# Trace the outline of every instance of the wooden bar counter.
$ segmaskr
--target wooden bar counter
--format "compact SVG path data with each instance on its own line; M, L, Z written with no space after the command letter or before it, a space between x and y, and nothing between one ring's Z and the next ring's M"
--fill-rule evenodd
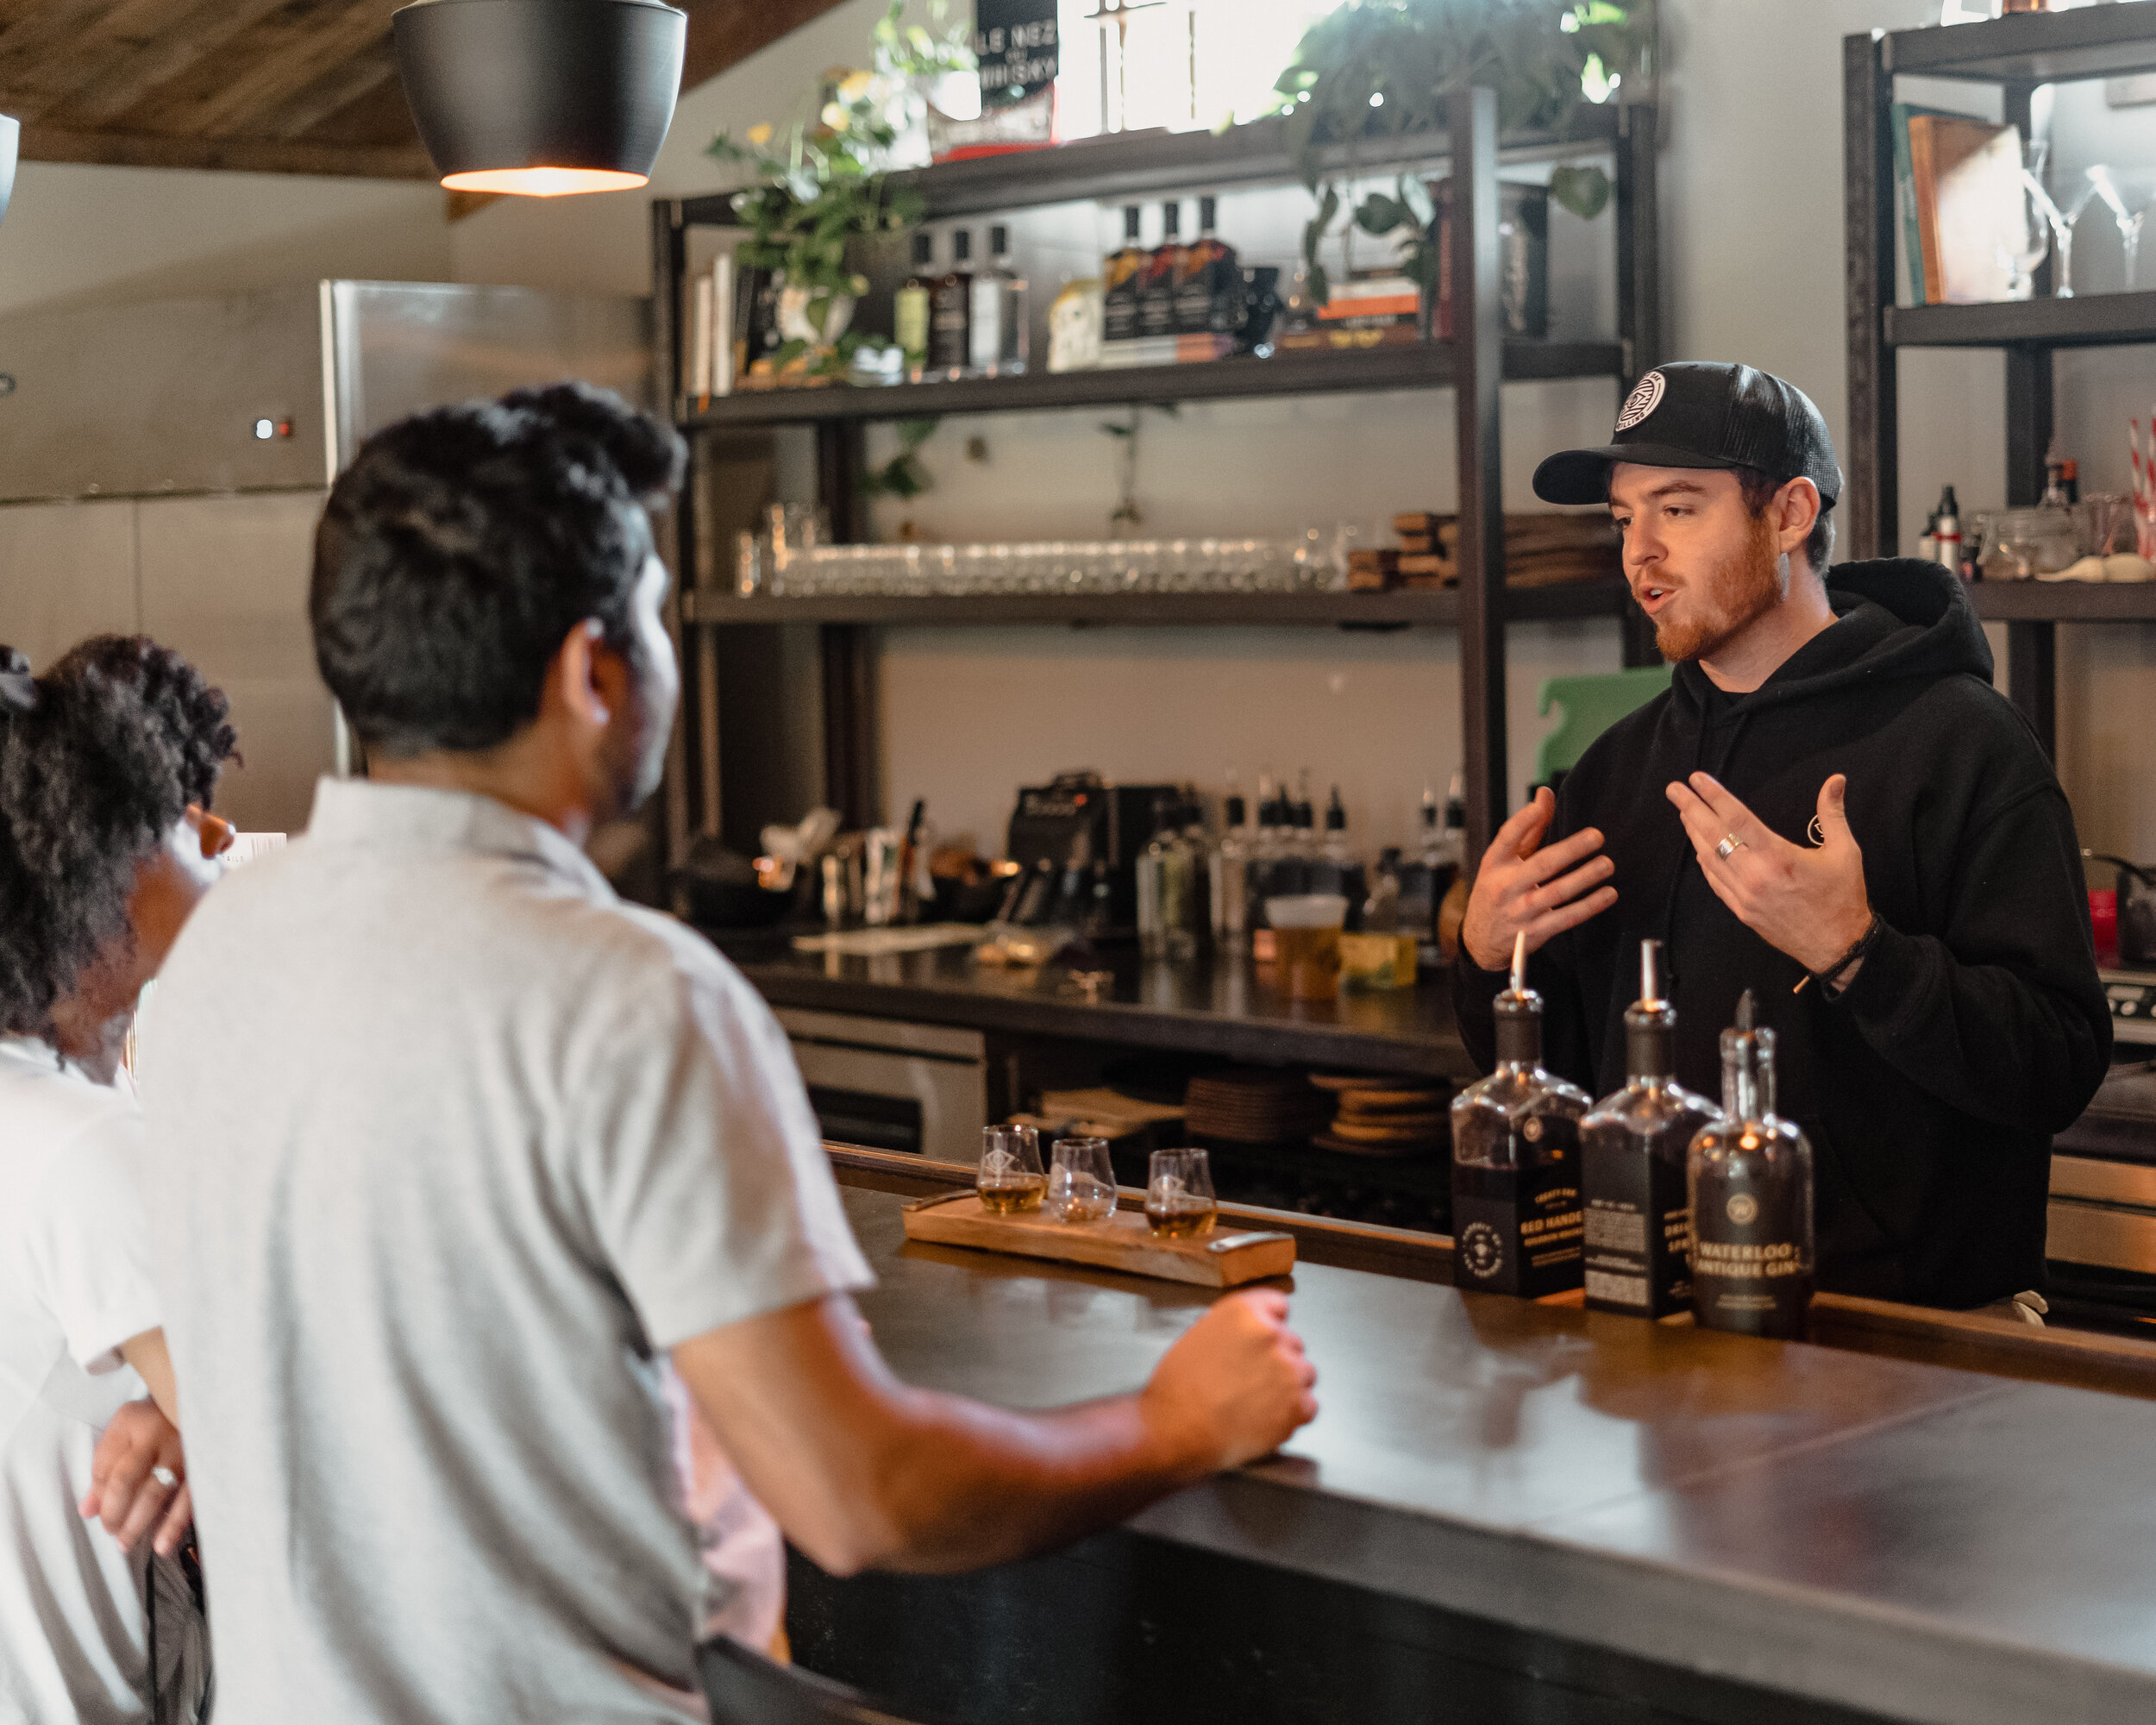
M828 1579L796 1559L790 1624L802 1663L872 1688L902 1712L958 1722L1587 1721L1925 1721L1944 1725L2095 1725L2156 1717L2156 1405L2055 1382L2024 1360L2020 1377L1832 1346L1771 1344L1492 1296L1309 1260L1293 1276L1294 1320L1320 1371L1321 1416L1278 1457L1185 1492L1068 1552L967 1578ZM903 1240L896 1159L838 1157L849 1212L881 1282L861 1302L892 1365L907 1380L1012 1406L1047 1406L1132 1389L1212 1295L1201 1289ZM1988 1362L1986 1321L1887 1310L1834 1319L1896 1338L1892 1352L1952 1351ZM2140 1343L2088 1344L2134 1383Z

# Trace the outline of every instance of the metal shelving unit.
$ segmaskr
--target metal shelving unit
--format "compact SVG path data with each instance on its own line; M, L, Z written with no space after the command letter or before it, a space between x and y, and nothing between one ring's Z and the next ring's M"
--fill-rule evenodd
M2156 343L2156 292L2050 298L2048 261L2038 273L2032 299L1987 304L1896 305L1892 105L1896 74L1992 83L2002 87L2004 116L2028 136L2032 92L2041 84L2122 76L2156 70L2156 3L2124 1L2062 13L2025 13L1981 23L1845 37L1846 217L1850 439L1843 513L1856 556L1894 555L1898 548L1898 350L1915 347L1997 348L2007 358L2008 506L2029 506L2040 501L2053 423L2053 355L2059 348ZM2055 754L2055 644L2058 623L2156 620L2156 589L2059 583L1984 584L1971 589L1980 616L2008 624L2009 693Z
M737 598L708 590L684 592L680 618L694 659L676 806L676 830L718 831L718 630L793 624L815 625L822 673L825 796L852 825L878 819L873 630L898 623L1087 625L1453 627L1460 632L1469 841L1478 847L1506 811L1504 626L1521 618L1605 615L1625 618L1625 663L1655 662L1651 637L1620 583L1511 591L1505 586L1499 440L1501 380L1609 376L1620 394L1659 352L1654 108L1646 103L1589 112L1570 133L1498 135L1494 92L1480 89L1454 104L1445 133L1369 141L1356 154L1358 172L1445 161L1461 184L1450 290L1461 337L1344 354L1282 354L1177 366L880 387L834 386L739 392L693 411L681 387L679 343L688 228L734 222L725 194L654 204L655 336L661 375L679 428L693 439L793 424L815 428L821 498L841 541L858 536L856 486L868 422L917 417L1382 391L1453 391L1457 427L1460 586L1436 593L1026 595L920 598ZM1506 341L1499 312L1498 163L1574 154L1598 143L1615 156L1619 340L1614 343ZM1033 205L1294 179L1276 121L1215 134L1135 134L925 169L906 177L934 219ZM679 568L690 572L730 561L703 555L693 498L682 499Z

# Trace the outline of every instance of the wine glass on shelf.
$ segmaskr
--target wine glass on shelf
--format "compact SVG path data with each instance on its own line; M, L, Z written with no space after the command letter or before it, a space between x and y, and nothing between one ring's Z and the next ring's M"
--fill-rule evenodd
M2071 254L2074 224L2097 191L2094 185L2085 184L2064 210L2052 198L2035 172L2025 167L2021 177L2031 198L2035 201L2050 229L2058 267L2053 298L2073 298L2071 280Z
M2099 164L2085 171L2091 187L2109 210L2121 236L2124 260L2126 291L2137 290L2137 255L2142 224L2150 206L2145 186L2136 182L2125 186L2107 166ZM2133 192L2133 205L2128 202L2128 191Z
M2008 223L1996 251L1996 260L2008 275L2007 297L2015 301L2033 298L2035 272L2050 251L2051 232L2048 223L2029 185L2024 183L2015 220Z

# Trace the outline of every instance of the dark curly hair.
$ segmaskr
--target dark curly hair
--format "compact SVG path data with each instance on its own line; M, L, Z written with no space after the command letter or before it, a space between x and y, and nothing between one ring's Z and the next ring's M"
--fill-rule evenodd
M393 756L491 748L536 717L547 666L578 622L595 618L617 651L635 652L630 605L651 544L640 507L661 503L680 486L686 450L674 431L608 392L581 383L564 383L420 413L370 436L334 486L316 536L310 607L318 667L348 721L367 745Z
M33 680L18 657L0 648L0 668L14 668L0 701L0 1032L50 1037L52 1011L109 942L129 938L128 904L138 868L192 803L208 808L222 762L236 757L228 701L185 659L146 637L104 636L85 640Z

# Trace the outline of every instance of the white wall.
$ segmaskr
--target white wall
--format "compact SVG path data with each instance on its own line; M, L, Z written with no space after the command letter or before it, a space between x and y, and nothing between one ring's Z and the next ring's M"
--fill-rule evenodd
M34 163L22 164L0 235L0 312L211 294L293 284L333 276L427 280L450 279L451 254L443 193L433 185L415 182Z

